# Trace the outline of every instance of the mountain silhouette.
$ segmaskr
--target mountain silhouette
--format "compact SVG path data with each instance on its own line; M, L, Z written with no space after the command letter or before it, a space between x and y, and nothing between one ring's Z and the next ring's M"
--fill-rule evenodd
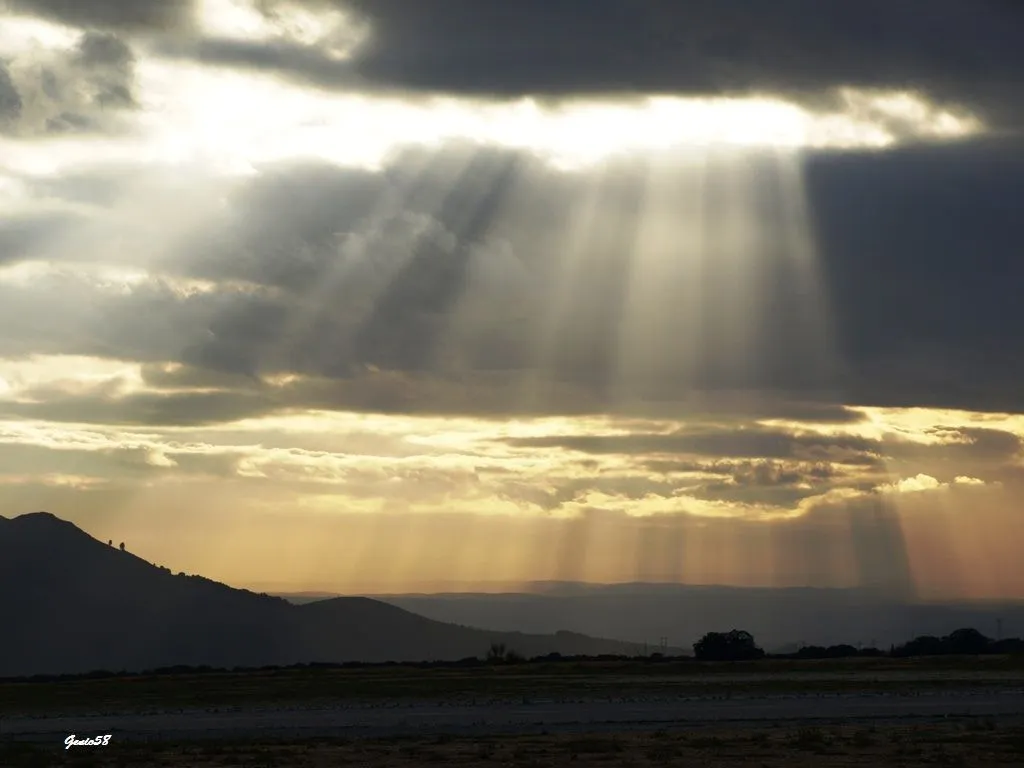
M1024 601L910 600L872 588L776 587L746 587L660 583L586 584L563 582L536 582L520 586L519 592L489 593L377 594L374 598L436 620L500 630L512 629L542 634L559 627L588 635L637 642L665 637L671 645L688 647L708 632L740 627L751 632L767 651L791 651L803 644L824 646L861 643L885 648L921 635L944 636L961 627L975 627L994 637L1024 635Z
M44 511L0 519L0 610L6 629L0 633L0 677L88 672L93 670L136 671L179 665L226 667L248 667L316 662L442 661L484 656L492 643L500 643L522 655L636 654L642 647L634 643L597 639L576 633L534 634L483 630L436 621L367 597L338 597L302 605L232 587L202 577L175 574L118 548L98 541L70 523Z

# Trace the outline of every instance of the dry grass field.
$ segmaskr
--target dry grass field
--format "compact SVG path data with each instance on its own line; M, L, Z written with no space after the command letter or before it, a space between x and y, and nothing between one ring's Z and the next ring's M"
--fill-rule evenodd
M44 682L0 682L0 717L21 714L79 714L105 712L165 711L186 708L251 706L265 704L313 704L343 700L460 699L492 698L503 699L576 696L588 697L750 695L783 693L900 692L973 688L1024 688L1024 658L992 655L986 657L861 658L813 661L767 659L750 662L699 663L691 660L662 662L628 661L531 662L511 665L470 667L432 667L409 665L336 668L298 668L258 671L146 675Z

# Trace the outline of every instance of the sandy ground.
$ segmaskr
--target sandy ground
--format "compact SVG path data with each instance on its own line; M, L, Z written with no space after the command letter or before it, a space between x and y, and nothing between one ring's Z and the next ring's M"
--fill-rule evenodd
M55 744L72 734L84 737L110 733L115 741L271 738L312 738L422 736L443 733L466 736L626 731L695 725L722 725L811 724L827 722L878 723L959 717L997 719L1001 722L1024 722L1024 689L991 689L979 688L937 692L756 695L669 697L523 699L518 701L458 702L431 700L396 702L340 702L332 706L284 706L70 717L48 716L5 718L0 722L0 734L9 739Z

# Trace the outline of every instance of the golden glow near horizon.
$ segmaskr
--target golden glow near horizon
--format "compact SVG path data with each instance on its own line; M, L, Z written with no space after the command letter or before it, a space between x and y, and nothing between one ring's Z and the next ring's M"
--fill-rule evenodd
M804 151L892 150L907 142L957 142L986 132L978 117L907 91L836 90L830 107L812 108L769 93L742 98L687 98L658 95L628 100L499 100L320 90L266 75L161 57L140 41L135 52L139 110L120 116L115 130L84 135L31 135L59 105L39 94L29 122L0 138L0 205L30 234L37 214L75 216L75 223L0 266L0 291L40 325L69 331L34 350L21 346L20 325L0 356L0 515L45 508L158 563L246 586L274 581L276 588L399 591L447 581L638 580L841 586L877 582L926 594L1024 597L1024 575L1008 567L1017 530L1007 478L1024 463L1011 441L1024 437L1024 416L902 408L836 407L835 421L801 416L788 400L698 392L699 375L712 367L731 375L757 371L763 319L756 300L771 288L760 269L772 259L799 289L793 310L807 332L798 345L807 371L832 370L830 326L801 166ZM449 150L453 141L463 147L443 171L431 202L450 207L474 162L494 151L527 155L539 164L512 185L521 203L550 183L579 183L564 216L540 242L550 250L551 291L540 295L513 247L423 213L402 217L413 186L437 182L421 167L400 169L366 220L328 232L324 271L295 303L286 284L187 272L195 243L221 245L238 261L254 259L242 213L247 195L275 161L385 172L406 147ZM423 240L433 238L448 252L458 243L472 251L473 286L441 313L440 374L365 364L331 375L302 374L293 349L329 308L344 331L363 327ZM365 37L344 15L280 3L270 18L242 0L204 0L197 22L208 37L317 48L343 67ZM561 356L580 351L601 301L591 282L610 266L622 266L621 311L606 334L610 395L553 376ZM37 64L75 49L79 32L17 15L0 24L0 50L17 84L31 86ZM536 369L474 371L465 361L491 331L524 322ZM59 194L49 184L103 172L128 175L111 197ZM872 573L859 549L865 540L905 555L909 572ZM493 215L506 231L530 231L537 222L509 203ZM232 351L226 341L260 346L251 366L219 366ZM235 317L261 302L252 315L273 329L247 335ZM276 267L303 256L300 233L274 256ZM221 343L196 368L183 363L211 340ZM359 278L357 300L339 302L340 289ZM952 560L974 568L951 579L944 564ZM765 215L765 187L774 190L778 210ZM83 352L59 354L70 333ZM289 309L284 319L266 308L275 301Z
M32 498L57 503L69 492L77 495L69 517L100 538L130 538L134 551L154 561L209 574L240 585L274 583L273 588L398 591L447 582L577 578L604 581L678 577L693 581L780 585L800 582L780 563L803 563L806 536L825 536L836 557L831 566L806 562L821 582L839 586L861 583L850 543L828 518L855 521L858 505L885 503L887 524L877 534L904 540L919 593L934 596L1020 596L1022 584L1004 567L998 579L979 564L972 578L953 586L942 570L949 557L968 558L980 547L999 547L1011 524L1011 501L997 479L947 473L943 452L966 443L933 443L932 428L971 429L977 415L916 409L874 420L881 440L898 439L911 467L929 467L930 472L840 464L827 479L816 477L814 457L748 460L695 453L630 453L628 442L645 434L672 438L680 423L605 417L500 420L313 412L260 418L212 427L105 426L22 420L0 422L0 452L16 447L29 452L0 490L8 505L21 484L34 488ZM124 382L118 397L145 391L136 368L98 360L40 358L30 361L0 361L0 405L52 387L111 389L110 381ZM743 501L744 492L772 482L799 492L784 499ZM581 438L624 442L622 449L593 453L568 447ZM644 531L686 543L679 563ZM732 548L734 566L700 557L699 547ZM1021 416L1003 415L996 423L1024 437ZM569 557L557 546L560 537L587 549L587 555ZM831 426L834 438L856 435L856 424ZM937 542L928 520L940 519L950 534ZM975 511L970 520L945 511L969 503ZM682 464L653 473L647 464L658 460ZM966 526L986 528L983 537L962 537ZM488 546L509 555L505 559L481 556ZM451 556L433 561L426 553L441 549ZM231 540L231 556L211 544ZM174 544L164 542L166 527L175 526ZM766 526L777 529L768 541L757 532ZM203 546L188 530L203 529ZM343 553L331 558L327 551L340 544ZM387 538L404 526L409 536ZM552 446L529 443L555 437ZM244 525L245 537L231 531Z

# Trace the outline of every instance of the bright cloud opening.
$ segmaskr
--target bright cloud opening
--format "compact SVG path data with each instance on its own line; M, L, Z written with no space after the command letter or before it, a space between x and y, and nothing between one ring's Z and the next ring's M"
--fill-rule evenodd
M512 103L492 103L444 96L413 102L400 99L350 94L331 95L249 75L154 61L140 64L143 91L164 104L164 110L152 110L148 128L149 150L155 159L169 161L204 158L234 168L298 156L313 157L345 165L376 167L399 145L434 145L446 140L465 139L503 147L531 151L564 168L588 166L613 156L717 145L793 149L889 148L905 140L943 140L965 138L983 129L976 118L939 109L919 95L843 91L843 110L819 113L771 96L744 99L653 96L634 106L605 102L575 102L547 108L531 97Z
M302 46L317 46L326 51L329 57L338 60L348 58L356 44L366 36L366 29L353 23L349 15L337 9L310 9L294 2L259 3L242 0L201 0L198 10L198 24L206 34L222 38L261 42L279 41Z
M909 478L905 478L891 484L883 485L880 489L886 492L897 493L910 493L934 490L939 489L943 485L934 477L924 474L918 474L917 476Z
M272 76L162 58L140 47L135 50L139 112L126 116L125 131L118 137L63 135L26 143L0 138L0 151L11 170L23 173L55 173L70 166L110 163L198 164L220 172L246 173L259 164L300 157L375 169L400 145L433 145L453 138L530 151L563 168L589 166L614 156L709 146L764 147L783 149L886 149L908 141L946 141L968 138L984 131L983 123L969 112L937 106L921 93L838 88L831 106L814 109L768 93L742 98L703 98L660 95L624 102L577 99L550 106L530 97L511 103L445 96L410 98L355 92L329 92L284 81ZM337 59L339 68L366 34L339 12L313 13L283 1L264 14L240 0L208 0L201 6L200 25L215 37L310 47ZM58 25L17 17L0 32L0 55L12 58L14 72L32 72L24 65L56 49L69 50L79 43L80 34Z

